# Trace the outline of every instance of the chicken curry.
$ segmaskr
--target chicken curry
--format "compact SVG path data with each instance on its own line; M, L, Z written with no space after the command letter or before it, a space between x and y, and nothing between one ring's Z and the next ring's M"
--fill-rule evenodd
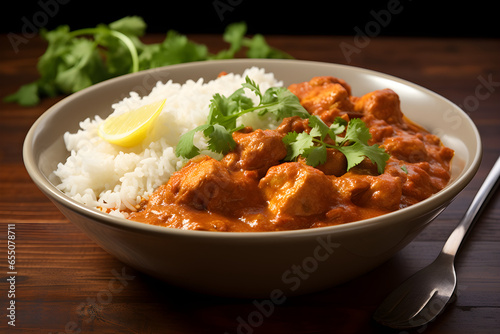
M377 216L410 206L423 200L445 187L450 178L450 165L454 151L442 145L439 138L408 120L401 112L399 96L390 89L377 90L360 97L352 96L350 85L341 79L326 76L314 78L307 82L293 84L287 88L297 96L302 106L312 115L317 115L328 127L339 117L345 120L359 118L365 123L371 136L368 143L380 145L389 155L382 174L368 157L348 170L346 156L334 148L328 148L325 162L315 167L309 166L301 156L293 161L284 161L288 151L283 139L290 132L300 133L312 131L308 120L297 116L285 118L276 129L268 130L244 128L232 133L236 146L219 160L206 156L198 156L192 159L181 169L172 175L168 182L159 188L142 204L138 211L130 214L129 219L150 224L182 229L216 231L276 231L314 228L342 224Z

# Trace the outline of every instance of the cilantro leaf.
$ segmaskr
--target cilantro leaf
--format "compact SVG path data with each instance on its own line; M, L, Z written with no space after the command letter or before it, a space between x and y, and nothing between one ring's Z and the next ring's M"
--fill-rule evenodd
M298 116L302 118L308 118L310 115L301 104L297 96L284 87L270 87L265 93L262 98L260 107L258 106L259 115L263 115L269 112L275 115L279 120L287 117Z
M314 130L319 132L320 133L314 136L320 136L323 141L328 134L333 139L335 139L335 133L332 133L330 128L317 116L315 115L311 115L308 120L309 126Z
M306 152L304 151L312 146L313 146L313 137L308 134L309 133L304 132L300 133L295 132L291 132L284 136L283 141L287 145L287 155L285 160L291 161L295 159Z
M349 170L360 163L364 160L364 145L363 145L359 143L354 143L354 144L347 146L341 146L337 147L338 150L346 156L347 162L347 170Z
M368 144L368 140L371 139L371 135L368 129L365 124L360 118L355 118L350 120L347 128L346 133L344 138L340 138L339 146L348 142L357 142L366 145Z
M127 16L120 19L109 24L109 28L120 32L129 36L136 36L138 37L143 36L146 30L147 26L143 19L138 16Z
M208 127L203 132L204 135L209 138L208 142L208 146L209 150L219 153L224 153L229 151L233 149L236 145L236 143L232 137L232 132L223 126L219 124L215 124Z
M247 27L245 23L242 22L232 23L232 24L228 25L224 32L223 36L223 40L230 44L229 50L234 54L241 49L243 43L243 39L247 31Z
M246 77L242 87L238 89L228 97L218 94L214 94L210 103L210 109L206 124L198 127L181 136L175 155L187 158L191 158L200 153L193 143L194 133L198 131L203 131L203 135L208 139L208 148L212 151L224 154L234 148L236 144L232 137L232 133L242 128L242 126L237 126L237 119L243 115L252 112L256 112L261 115L271 112L279 119L296 115L306 117L310 114L302 107L297 97L285 88L281 87L277 88L271 86L263 95L258 84ZM244 88L248 88L261 98L258 105L254 106L252 100L245 96ZM306 133L302 133L301 137L308 136L311 140L314 138ZM296 143L297 148L302 144ZM305 148L308 145L303 144Z
M230 44L229 48L224 50L219 51L218 53L212 56L209 56L209 59L229 59L234 58L237 52L242 48L245 34L247 30L247 25L243 22L236 22L228 25L225 30L223 34L223 40Z
M272 47L268 44L263 35L259 34L255 34L252 39L246 39L243 41L244 45L248 47L247 57L252 58L269 58L274 59L272 58L279 59L283 58L288 59L294 58L288 54Z
M238 107L238 105L233 99L227 98L222 95L217 93L213 97L210 104L210 111L208 117L208 124L218 124L222 125L226 127L236 127L236 118L234 115Z
M228 97L222 95L217 93L213 95L210 105L210 111L207 120L209 124L219 124L227 128L236 128L236 120L241 114L241 110L250 110L253 106L253 101L249 98L245 96L243 88L240 88Z
M355 166L363 161L364 157L368 157L371 161L377 165L377 169L379 174L383 173L387 159L389 158L389 155L381 148L376 145L368 146L357 142L352 145L346 146L340 146L336 148L345 155L348 163L347 170Z
M16 102L23 106L32 106L38 104L40 100L38 92L38 85L35 81L34 83L26 84L20 87L18 91L4 98L5 102Z
M291 132L284 136L283 141L287 147L287 155L284 160L291 161L295 160L300 156L305 157L307 165L316 166L326 162L327 158L326 144L325 144L314 138L316 137L320 137L321 133L319 127L314 127L309 133L303 132L299 133Z
M159 44L152 44L148 46L144 46L144 52L140 54L139 58L140 62L140 69L146 69L181 63L206 60L209 55L207 46L190 41L185 35L180 34L173 30L167 32L165 40Z
M40 78L32 83L24 85L16 92L4 98L5 102L14 102L23 105L36 105L42 97L73 93L103 80L132 72L174 64L205 60L234 58L243 47L248 48L247 56L262 58L291 58L289 55L269 46L262 35L257 35L250 39L245 37L247 27L244 22L234 23L227 26L222 37L229 44L229 48L212 55L206 46L192 41L175 31L168 31L163 42L157 43L145 44L138 38L144 35L147 25L140 16L128 16L108 24L100 24L92 28L86 28L70 31L69 26L62 25L51 31L40 29L41 35L48 43L46 51L39 59L37 66Z
M181 156L189 159L194 157L198 155L200 151L193 143L195 133L199 131L204 131L211 125L205 124L193 129L182 135L179 140L177 144L175 153L177 156Z
M369 130L361 119L353 119L347 122L339 117L329 128L318 116L311 115L309 119L309 124L312 128L309 133L290 133L285 136L283 141L287 147L288 152L286 160L291 161L296 159L300 156L305 158L307 164L315 167L326 162L327 158L327 148L335 148L345 155L347 162L347 171L362 162L366 157L376 164L379 173L383 173L386 162L389 157L385 150L377 145L368 146L368 141L371 137ZM334 145L325 143L326 136L330 136L336 144ZM346 128L344 137L339 136L344 130Z
M310 130L309 135L312 137L322 137L323 135L319 127L317 126L314 127Z
M74 40L71 48L60 61L58 71L54 79L55 83L60 90L67 94L78 91L91 85L96 82L106 79L107 77L103 62L99 54L92 41L85 39Z
M254 105L253 100L245 95L244 96L244 92L243 88L237 89L234 93L229 96L229 99L235 102L237 107L234 111L239 110L243 110L252 108Z
M347 126L348 126L348 122L345 120L339 117L337 117L334 121L330 127L330 130L334 133L332 134L338 135L344 132Z
M245 79L245 83L242 84L242 87L246 88L255 93L259 98L262 103L263 101L262 102L263 97L258 84L257 84L247 76Z
M383 148L375 144L370 146L366 145L363 146L363 150L362 151L364 155L377 165L377 169L379 174L381 174L384 172L386 163L390 156Z
M125 17L109 24L109 28L104 25L100 25L95 30L94 39L97 43L105 48L105 63L110 77L116 76L139 70L139 53L143 45L139 37L145 34L146 24L140 17L134 16L132 17Z
M305 150L306 155L307 153L306 160L306 164L310 165L311 166L317 166L326 162L327 160L327 149L325 144L321 144L318 146L314 146Z

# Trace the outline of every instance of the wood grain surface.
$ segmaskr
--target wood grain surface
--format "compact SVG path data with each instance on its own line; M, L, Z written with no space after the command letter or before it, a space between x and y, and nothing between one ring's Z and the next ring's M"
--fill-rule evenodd
M463 214L500 152L500 41L495 39L448 39L375 37L362 44L353 37L305 36L268 36L268 42L299 59L347 64L384 72L416 83L437 92L463 108L479 128L484 146L483 162L475 178L451 205L409 245L386 263L369 273L345 284L317 293L288 299L281 305L266 306L265 301L221 298L201 295L169 286L129 267L110 256L67 220L35 186L23 166L22 146L25 135L34 121L61 97L47 99L34 108L0 102L0 333L401 333L378 326L370 317L386 295L407 277L434 259L447 237ZM457 259L458 286L456 299L436 321L411 333L491 333L500 328L500 195L496 194L487 207ZM47 45L37 37L33 37L15 52L5 34L0 39L0 97L14 92L19 86L37 79L36 62ZM8 297L11 288L8 264L8 224L15 224L15 298ZM208 45L213 52L225 47L221 42L221 36L195 35L191 39ZM15 299L15 327L9 324L9 302ZM164 36L150 35L145 37L146 42L159 42ZM351 53L344 51L350 46Z

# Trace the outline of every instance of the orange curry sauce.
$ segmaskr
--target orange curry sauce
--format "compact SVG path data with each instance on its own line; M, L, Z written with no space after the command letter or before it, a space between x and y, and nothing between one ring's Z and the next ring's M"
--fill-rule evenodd
M168 183L158 188L142 206L139 211L131 214L129 219L145 223L180 229L222 231L272 231L301 229L337 225L381 215L409 206L425 199L445 187L450 178L450 162L455 152L441 144L440 139L407 120L401 111L399 97L395 92L389 89L378 90L359 97L352 96L350 86L343 80L331 77L316 77L308 82L294 84L289 87L309 113L317 115L329 126L337 116L346 119L361 118L369 128L372 137L369 143L383 146L390 155L384 173L379 175L376 166L368 159L348 171L345 156L335 149L328 149L328 159L326 163L315 168L308 165L300 159L296 162L284 162L287 150L281 139L289 132L309 131L308 121L297 117L286 118L276 130L253 130L249 127L232 134L237 146L220 161L204 156L194 158L180 170L172 175Z

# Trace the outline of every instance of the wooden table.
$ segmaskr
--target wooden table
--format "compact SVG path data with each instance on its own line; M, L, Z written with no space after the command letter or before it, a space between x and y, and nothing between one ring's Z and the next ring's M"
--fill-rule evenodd
M420 236L388 262L371 272L348 283L318 293L289 299L269 312L259 313L255 301L207 297L166 285L128 267L105 252L65 218L34 185L23 167L22 156L22 141L32 123L60 98L46 99L39 106L27 108L1 102L0 114L0 332L39 333L383 333L388 331L371 321L372 314L385 295L411 274L432 261L470 202L500 152L500 40L483 39L432 39L375 37L362 44L353 37L303 36L268 36L268 43L288 52L296 58L354 65L380 71L406 79L431 89L463 107L479 128L484 145L484 158L477 176L460 195ZM414 333L491 333L500 326L500 195L496 194L485 211L457 260L458 298L437 320ZM45 43L36 37L19 46L16 54L4 34L0 40L0 97L12 93L21 85L37 79L36 60L44 51ZM7 237L9 224L16 224L15 327L9 326L8 294L10 289L7 259ZM220 36L195 35L192 39L207 44L214 53L223 46ZM164 36L146 36L147 41L159 41Z

